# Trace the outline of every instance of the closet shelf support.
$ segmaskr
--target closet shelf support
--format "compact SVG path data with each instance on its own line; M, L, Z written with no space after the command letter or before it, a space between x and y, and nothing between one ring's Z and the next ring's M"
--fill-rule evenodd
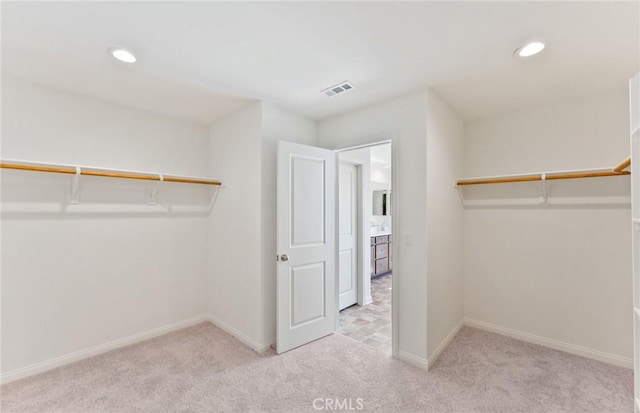
M157 205L157 196L159 187L164 180L164 176L161 174L159 174L159 181L155 182L150 190L147 202L148 205Z
M617 166L614 169L615 172L621 172L628 168L631 164L631 157L629 157Z
M80 179L82 172L81 167L75 167L75 174L72 178L70 195L68 203L71 204L80 204Z

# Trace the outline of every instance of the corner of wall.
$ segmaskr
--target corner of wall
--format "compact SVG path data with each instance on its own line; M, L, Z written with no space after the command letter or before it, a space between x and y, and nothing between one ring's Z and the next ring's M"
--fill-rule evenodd
M434 365L436 361L457 335L460 331L465 325L465 320L466 319L462 318L429 356L427 360L427 369L431 369Z
M464 315L464 306L463 283L464 270L458 254L463 249L463 209L456 189L452 184L461 174L464 152L464 123L456 113L432 90L428 90L427 101L427 177L426 181L427 191L427 321L427 352L430 366L461 328Z
M210 165L212 174L224 182L209 220L208 289L208 302L209 316L214 323L255 348L260 347L262 336L261 310L263 282L260 267L262 260L261 219L261 157L262 103L257 101L243 107L212 124L210 128Z
M610 275L630 273L632 250L628 238L630 211L627 206L611 208L582 203L579 199L595 192L602 183L598 180L577 180L551 186L551 192L561 196L562 188L581 188L573 204L547 208L498 207L494 208L469 208L464 211L464 312L468 325L553 348L610 362L617 360L623 364L632 357L633 316L631 310L631 278ZM582 169L616 164L629 153L628 97L623 89L606 92L470 121L465 126L465 176L516 174L548 170ZM614 188L614 180L626 178L612 178L605 186ZM626 191L630 188L624 182L620 187ZM486 257L501 257L497 261Z

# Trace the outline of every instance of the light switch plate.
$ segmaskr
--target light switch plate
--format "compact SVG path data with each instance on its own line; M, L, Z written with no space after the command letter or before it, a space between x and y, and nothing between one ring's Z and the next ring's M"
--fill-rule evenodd
M402 241L403 245L407 246L411 246L413 243L413 233L411 232L403 232L402 235Z

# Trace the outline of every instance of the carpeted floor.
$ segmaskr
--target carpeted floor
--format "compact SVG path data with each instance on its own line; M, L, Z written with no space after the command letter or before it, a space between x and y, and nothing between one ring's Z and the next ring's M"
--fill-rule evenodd
M364 411L392 412L632 412L632 371L469 328L463 328L429 373L384 355L381 351L336 334L278 356L271 352L257 354L211 324L204 323L3 386L1 412L155 412L303 412L347 410L355 411L362 406Z

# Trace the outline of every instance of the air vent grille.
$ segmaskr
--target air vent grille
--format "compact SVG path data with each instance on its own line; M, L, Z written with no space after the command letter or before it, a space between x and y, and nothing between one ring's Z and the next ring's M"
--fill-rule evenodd
M337 95L345 92L351 89L353 89L353 85L348 82L349 81L345 81L340 83L323 90L322 93L329 97Z

